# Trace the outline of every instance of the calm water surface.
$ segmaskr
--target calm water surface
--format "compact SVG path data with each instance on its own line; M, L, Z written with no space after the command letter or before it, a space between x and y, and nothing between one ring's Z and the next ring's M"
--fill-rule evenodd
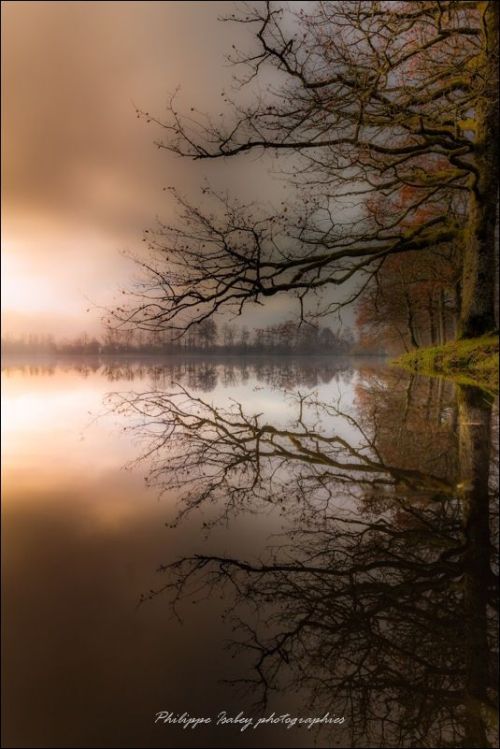
M497 459L496 404L487 392L394 371L382 362L314 357L303 359L127 361L77 360L3 361L3 747L107 747L492 746L496 745L496 592L495 575ZM344 717L344 723L308 730L306 725L263 724L256 729L215 725L221 710L232 716ZM159 710L212 718L212 723L192 730L154 720Z

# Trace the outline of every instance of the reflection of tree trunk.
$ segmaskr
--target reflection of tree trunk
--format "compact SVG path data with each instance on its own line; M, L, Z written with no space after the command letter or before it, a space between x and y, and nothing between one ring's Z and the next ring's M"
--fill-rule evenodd
M466 747L484 747L489 745L486 736L485 720L492 709L488 699L487 688L490 683L487 632L487 611L488 589L491 574L490 563L489 498L488 484L491 434L491 405L482 391L474 387L460 386L458 396L459 422L459 460L460 482L459 486L463 520L466 538L466 549L464 559L464 599L466 694Z
M438 378L437 393L435 415L436 413L436 417L435 417L438 427L441 423L443 408L444 378Z
M436 378L432 377L427 378L427 394L424 411L426 421L430 420L431 413L434 396L434 391L436 382Z
M495 240L496 204L498 187L498 141L499 137L497 88L498 84L498 2L487 2L485 6L484 25L481 53L477 62L483 68L482 75L478 77L478 84L483 86L475 112L475 128L474 151L477 176L470 192L468 211L468 224L464 244L462 283L462 306L458 333L460 338L471 338L495 329L494 297L495 293Z
M405 408L402 423L405 424L410 413L413 405L414 397L414 388L416 379L414 374L412 374L409 379L406 391Z

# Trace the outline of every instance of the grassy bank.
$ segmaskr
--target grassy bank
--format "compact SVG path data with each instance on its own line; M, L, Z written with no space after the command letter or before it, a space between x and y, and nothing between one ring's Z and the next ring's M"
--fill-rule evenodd
M417 372L430 375L441 375L452 378L464 384L474 384L492 391L497 391L499 383L498 364L499 340L498 336L485 336L480 338L455 342L450 342L441 346L418 349L403 355L392 361L392 364Z

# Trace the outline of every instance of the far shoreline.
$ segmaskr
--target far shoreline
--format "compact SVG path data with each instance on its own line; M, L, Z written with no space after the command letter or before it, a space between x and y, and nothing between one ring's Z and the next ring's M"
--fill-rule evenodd
M2 363L6 360L22 360L27 362L35 360L67 360L71 359L102 360L142 360L146 359L160 361L167 361L173 359L198 359L202 360L217 359L313 359L329 360L334 359L365 359L389 361L391 357L387 354L345 353L340 354L316 352L312 353L296 352L284 352L280 353L272 352L196 352L156 353L128 352L106 353L79 353L63 352L51 353L8 353L2 354Z

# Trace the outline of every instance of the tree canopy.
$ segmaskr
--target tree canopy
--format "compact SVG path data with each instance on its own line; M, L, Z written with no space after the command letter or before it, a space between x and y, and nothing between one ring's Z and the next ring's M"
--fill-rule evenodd
M249 152L271 152L281 157L291 185L296 186L295 198L276 209L247 204L204 187L209 205L193 203L171 189L180 210L178 222L149 232L150 259L140 261L144 275L131 303L114 311L117 323L152 330L170 328L181 331L225 308L241 313L246 304L284 293L298 297L301 318L334 312L356 299L384 273L389 256L456 245L461 255L457 334L467 338L495 328L493 269L496 219L498 118L498 5L493 2L317 2L303 9L265 1L243 6L224 21L246 25L252 35L253 46L247 54L233 48L232 61L245 70L240 87L250 87L249 103L223 96L230 115L216 119L192 109L182 116L174 96L165 120L146 115L166 133L157 146L193 160L231 159ZM347 283L348 292L339 297L334 290Z

